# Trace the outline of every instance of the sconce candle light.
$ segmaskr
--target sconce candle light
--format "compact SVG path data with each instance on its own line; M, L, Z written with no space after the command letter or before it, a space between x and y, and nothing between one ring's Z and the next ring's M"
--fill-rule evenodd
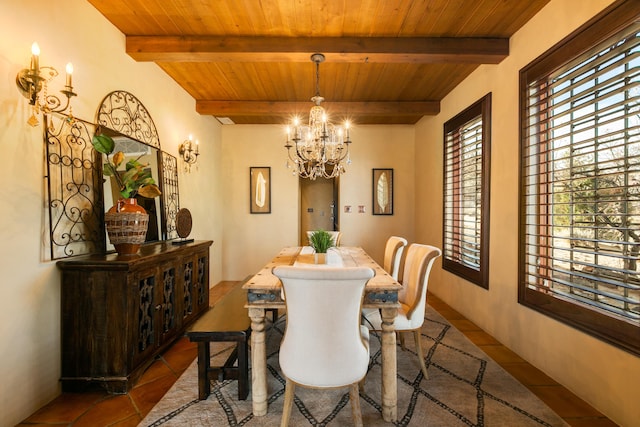
M182 143L179 147L179 153L185 163L185 171L190 173L191 169L191 165L196 164L199 153L199 147L197 139L194 145L193 142L192 135L189 135L189 138Z
M19 90L28 100L33 109L31 117L28 119L28 123L33 126L37 126L39 122L36 116L41 110L44 114L54 112L61 113L69 108L69 116L72 118L70 100L71 98L77 94L73 92L72 81L73 66L69 62L66 67L66 84L64 88L61 92L66 98L66 102L63 107L61 99L56 96L47 94L47 83L58 75L58 71L54 68L49 66L40 66L40 49L37 43L33 42L30 66L19 71L16 77L16 84ZM39 99L41 91L43 94L43 100Z

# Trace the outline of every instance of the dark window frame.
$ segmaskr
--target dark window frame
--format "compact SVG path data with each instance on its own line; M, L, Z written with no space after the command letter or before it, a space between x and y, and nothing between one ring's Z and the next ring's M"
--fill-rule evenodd
M544 77L559 70L630 25L640 17L640 3L636 1L620 0L613 4L524 68L520 72L520 152L519 238L518 297L519 303L624 350L636 355L640 355L640 326L574 302L567 301L531 287L527 285L526 216L526 194L527 177L525 165L528 117L527 103L529 86L532 82L543 81ZM548 203L540 203L537 217L541 218L551 213L543 211ZM540 141L538 151L544 151L544 141ZM544 224L539 220L536 226L541 227L549 226L549 223ZM547 117L539 117L542 121ZM536 175L542 177L544 173Z
M444 124L443 157L443 269L465 279L485 289L489 289L489 235L490 213L490 175L491 153L491 93L489 93ZM465 265L460 252L463 240L448 236L448 228L456 229L464 226L448 225L448 209L454 209L451 222L456 223L462 222L460 209L462 195L454 189L452 194L448 194L448 177L450 173L448 154L449 135L459 133L462 127L479 118L482 124L480 177L476 180L480 183L479 195L480 203L480 235L479 242L478 269ZM457 162L453 165L454 169L451 174L459 176L461 163ZM457 144L461 141L456 138L452 144ZM450 253L449 246L454 253Z

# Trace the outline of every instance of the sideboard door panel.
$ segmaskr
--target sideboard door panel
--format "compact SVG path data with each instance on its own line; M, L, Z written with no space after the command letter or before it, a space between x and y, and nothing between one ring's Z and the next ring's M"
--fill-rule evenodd
M135 308L136 314L133 319L134 331L134 340L132 348L133 358L132 365L134 366L145 360L151 354L155 352L158 342L156 337L157 313L156 315L158 301L154 294L157 286L156 277L156 268L144 270L136 274L133 283L135 287Z
M178 264L164 266L161 271L161 284L163 285L158 287L160 304L159 309L160 317L158 342L160 346L167 341L173 339L178 331L178 327L182 325L181 319L177 315L177 275L179 268Z

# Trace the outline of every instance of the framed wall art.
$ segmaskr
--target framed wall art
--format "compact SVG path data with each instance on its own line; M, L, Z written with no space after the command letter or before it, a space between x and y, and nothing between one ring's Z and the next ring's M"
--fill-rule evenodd
M250 167L250 214L267 214L271 213L271 190L270 167Z
M393 169L373 169L372 190L372 215L393 215Z

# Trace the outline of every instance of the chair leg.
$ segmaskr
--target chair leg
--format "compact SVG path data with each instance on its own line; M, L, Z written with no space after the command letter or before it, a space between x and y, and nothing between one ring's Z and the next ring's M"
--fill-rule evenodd
M396 331L397 336L397 340L399 341L401 348L404 351L406 351L405 343L404 338L404 334L400 331Z
M420 330L413 330L414 336L416 351L421 367L421 369L423 373L425 379L429 379L426 366L424 361L424 357L421 344Z
M352 416L356 427L362 427L363 425L361 411L360 403L359 388L358 383L355 383L350 386L350 399L352 411Z
M281 427L288 427L289 423L290 415L294 398L295 388L295 383L288 379L287 378L285 388L285 395L284 399L283 412L281 422Z

